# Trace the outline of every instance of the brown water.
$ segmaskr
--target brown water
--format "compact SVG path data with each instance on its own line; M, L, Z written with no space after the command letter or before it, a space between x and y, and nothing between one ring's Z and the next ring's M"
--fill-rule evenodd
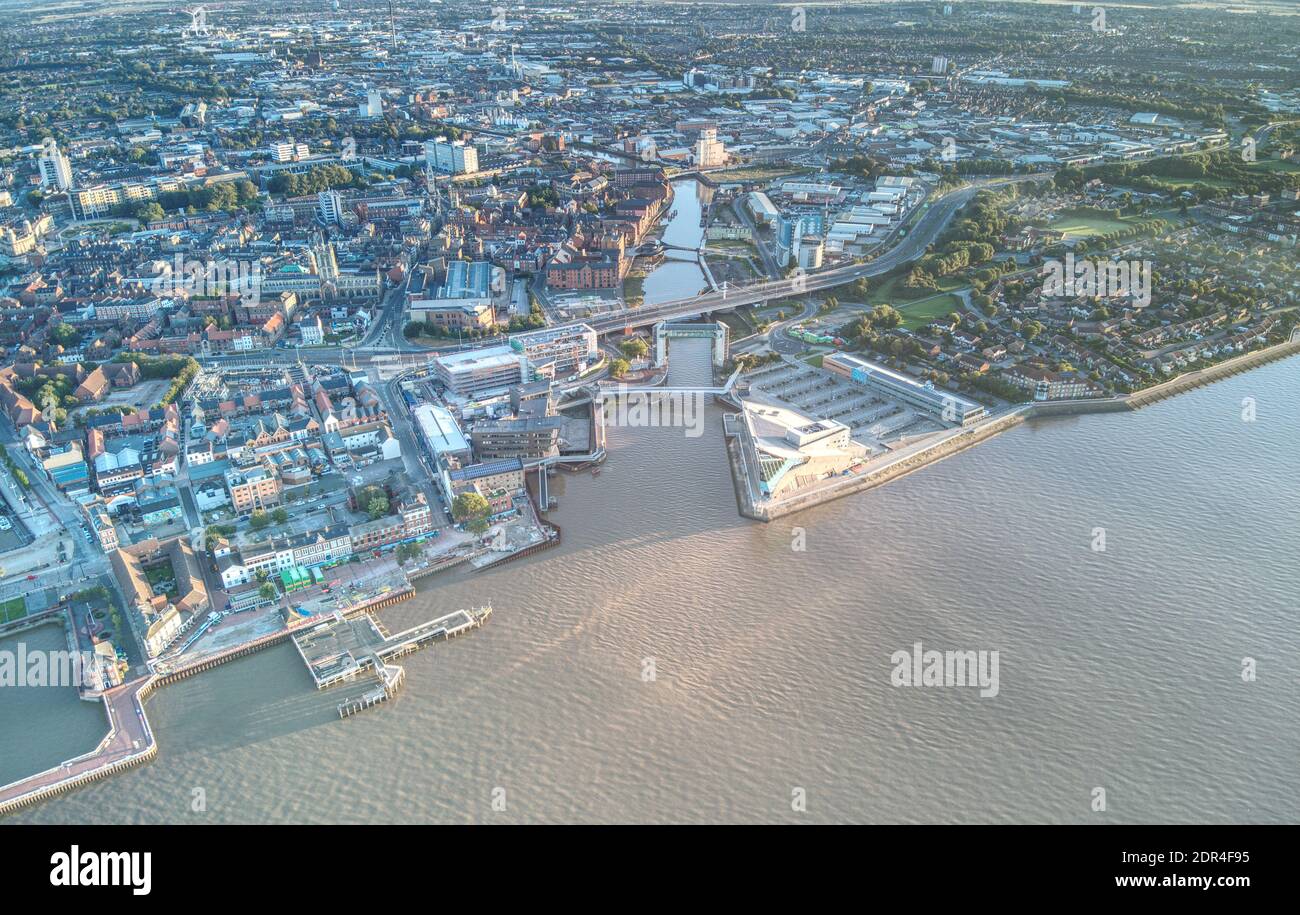
M147 706L162 746L156 762L10 818L15 822L295 822L804 821L1001 822L1296 821L1300 816L1295 760L1300 752L1300 587L1297 583L1300 361L1293 358L1131 414L1092 416L1026 425L882 488L765 525L738 517L715 407L705 437L690 440L678 429L610 430L610 459L600 476L558 477L563 546L487 573L433 579L417 598L383 612L392 630L456 608L491 601L497 613L482 631L407 657L407 686L394 704L339 722L333 692L317 694L292 647L274 649L159 691ZM1000 651L1000 694L983 700L975 690L892 688L890 655L919 641L932 648ZM1239 672L1246 655L1258 661L1258 681L1244 683ZM1257 398L1258 422L1242 423L1241 400ZM1092 788L1107 788L1107 812L1090 810ZM1094 527L1107 529L1107 551L1090 550ZM794 788L806 789L807 812L790 808ZM206 791L207 811L190 811L195 788ZM791 550L798 528L806 530L807 551ZM492 809L495 789L504 789L505 811ZM647 658L654 659L655 680L642 679Z

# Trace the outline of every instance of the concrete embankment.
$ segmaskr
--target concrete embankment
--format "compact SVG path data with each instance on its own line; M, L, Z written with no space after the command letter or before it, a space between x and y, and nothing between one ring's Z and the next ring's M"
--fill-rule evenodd
M1129 395L1125 400L1131 409L1136 409L1175 395L1263 365L1276 360L1300 354L1300 340L1293 335L1292 340L1233 358L1209 367L1181 375L1171 380Z
M973 446L1026 420L1096 413L1130 412L1183 392L1191 390L1280 359L1300 354L1300 330L1292 340L1234 358L1202 370L1191 372L1130 395L1096 399L1038 402L1022 405L960 432L948 435L932 444L864 473L831 481L775 503L755 502L747 476L738 438L727 437L727 448L739 511L743 516L765 522L878 486Z
M0 817L80 787L150 761L157 754L157 745L143 709L143 701L154 688L156 678L151 675L121 686L104 694L103 699L110 726L108 734L93 751L65 762L55 767L0 788Z
M876 469L853 476L838 478L823 485L774 503L754 503L749 496L747 483L737 482L736 489L742 515L766 522L827 502L873 488L964 450L1022 422L1031 411L1029 407L1021 407L972 427L949 434L933 444L892 460ZM737 464L739 443L728 441L728 452L732 459L733 478L743 480L743 468Z
M94 750L47 770L0 788L0 817L149 761L156 756L158 747L144 708L144 700L156 689L288 640L297 629L286 628L188 663L148 675L104 693L103 699L110 726L108 734ZM347 610L348 615L380 610L410 598L415 594L415 588L407 587Z

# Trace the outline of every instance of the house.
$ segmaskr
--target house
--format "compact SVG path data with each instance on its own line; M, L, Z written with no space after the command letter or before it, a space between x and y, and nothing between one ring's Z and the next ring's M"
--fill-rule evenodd
M97 402L102 399L112 387L112 382L102 367L98 367L86 377L74 391L73 395L79 403L83 404Z

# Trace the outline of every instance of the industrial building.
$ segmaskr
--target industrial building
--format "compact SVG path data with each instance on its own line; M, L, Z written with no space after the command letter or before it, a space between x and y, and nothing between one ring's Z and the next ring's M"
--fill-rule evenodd
M888 396L918 408L945 422L969 425L985 417L986 411L982 405L934 387L933 383L920 381L859 357L844 353L832 353L824 357L822 367L833 374L876 389Z

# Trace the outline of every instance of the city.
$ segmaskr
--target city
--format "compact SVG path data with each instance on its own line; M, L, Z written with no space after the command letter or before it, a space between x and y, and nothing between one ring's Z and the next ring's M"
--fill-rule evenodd
M1076 743L1015 703L1056 694L1015 665L1017 638L1043 637L1027 654L1067 652L1036 626L1161 594L1173 608L1219 588L1207 570L1245 547L1177 530L1273 539L1272 513L1296 507L1286 478L1259 504L1244 495L1270 459L1293 472L1294 401L1300 294L1300 19L1288 4L889 3L839 6L563 2L498 6L465 2L93 3L78 10L0 3L0 406L0 727L33 731L0 747L0 816L37 823L99 819L132 769L134 823L186 821L165 804L172 731L179 765L198 770L192 720L230 734L220 750L310 753L312 772L338 769L360 721L400 737L410 708L441 737L460 715L496 734L480 746L433 743L427 783L482 799L419 809L420 820L557 822L781 822L799 814L802 783L760 789L747 762L724 790L710 761L687 762L651 803L625 789L641 764L608 747L617 774L585 800L507 808L508 777L474 769L473 789L442 768L505 753L519 782L569 799L568 777L543 765L520 777L542 734L515 760L500 735L576 719L572 764L641 718L687 742L723 726L759 768L786 710L828 691L840 717L908 717L898 685L974 685L984 733L1035 731L1035 749ZM1108 808L1101 775L1079 775L1079 804L1059 794L1068 761L1054 756L1010 811L981 808L975 787L915 815L860 790L862 772L819 756L832 748L886 767L905 758L875 729L818 746L800 765L839 773L815 822L1083 822ZM1214 800L1120 809L1119 822L1293 822L1300 812L1293 782L1268 766ZM383 800L310 800L269 775L216 822L385 820ZM1116 671L1174 619L1219 632L1223 594L1190 611L1158 611L1113 646ZM555 696L579 688L601 712L517 692L551 666ZM1238 632L1220 632L1229 681L1245 662L1266 651ZM754 667L810 628L829 632L779 662L780 686ZM905 790L941 797L953 773L937 762ZM861 619L854 607L881 614L848 648L826 641ZM1268 711L1222 711L1268 730L1295 697ZM706 810L672 805L711 789L724 799ZM1295 591L1263 570L1273 608ZM951 713L916 708L920 719L948 728ZM869 666L869 699L847 686ZM961 604L951 628L928 617ZM1140 753L1167 739L1154 722Z

